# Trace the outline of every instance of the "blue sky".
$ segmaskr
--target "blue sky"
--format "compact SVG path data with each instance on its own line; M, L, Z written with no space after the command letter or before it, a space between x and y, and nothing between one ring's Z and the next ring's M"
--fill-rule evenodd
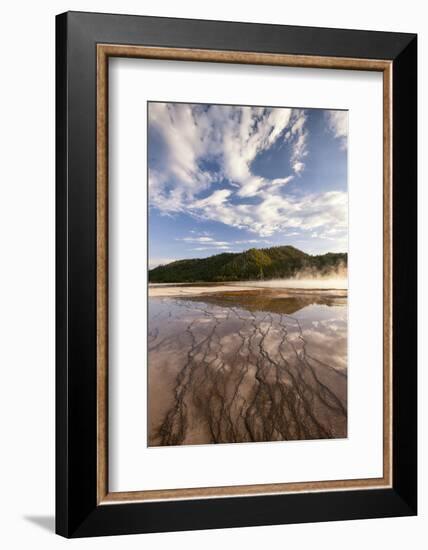
M292 245L310 254L347 251L347 150L348 112L316 109L272 108L150 102L148 108L149 238L149 267L184 258L201 258L224 252L238 252L253 247L260 248L281 245Z

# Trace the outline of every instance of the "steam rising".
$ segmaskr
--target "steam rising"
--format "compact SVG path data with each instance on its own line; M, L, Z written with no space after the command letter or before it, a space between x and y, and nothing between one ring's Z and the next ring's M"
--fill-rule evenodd
M293 278L265 280L259 280L243 282L239 282L239 286L247 286L264 288L293 289L339 289L343 290L348 288L347 268L343 263L332 269L326 270L321 273L314 268L306 268L298 272Z

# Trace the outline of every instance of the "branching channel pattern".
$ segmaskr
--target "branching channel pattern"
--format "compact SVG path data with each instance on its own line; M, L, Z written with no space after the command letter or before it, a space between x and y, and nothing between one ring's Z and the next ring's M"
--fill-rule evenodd
M160 446L194 444L254 442L340 438L347 436L346 307L306 306L307 315L267 309L261 311L233 301L227 303L198 299L174 298L155 298L150 300L150 309L148 343L149 365L148 390L149 412L149 446Z

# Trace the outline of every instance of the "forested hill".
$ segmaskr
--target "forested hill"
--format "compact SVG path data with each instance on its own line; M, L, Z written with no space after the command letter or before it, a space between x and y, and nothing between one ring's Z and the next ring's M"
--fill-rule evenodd
M309 255L292 246L280 246L271 248L257 249L253 248L240 253L224 253L201 259L187 259L175 261L166 265L159 266L149 271L149 283L217 282L287 278L293 277L300 272L307 272L308 276L325 275L347 266L347 253L329 253L322 255Z

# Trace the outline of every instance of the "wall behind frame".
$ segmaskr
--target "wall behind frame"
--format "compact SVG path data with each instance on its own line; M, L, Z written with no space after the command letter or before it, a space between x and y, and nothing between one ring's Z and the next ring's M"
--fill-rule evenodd
M239 545L248 549L287 544L293 547L343 549L351 550L380 543L390 550L406 547L421 548L428 523L426 507L428 490L426 474L420 471L420 514L418 518L298 525L155 535L84 539L72 543L53 535L54 484L54 101L54 15L67 10L80 10L301 25L411 32L419 32L419 87L426 83L426 69L428 24L423 16L423 4L415 0L409 0L405 5L384 0L374 3L369 0L344 4L341 0L332 0L326 5L315 0L303 0L298 3L283 3L272 0L254 3L224 0L204 4L195 0L147 0L143 3L132 1L94 0L87 2L57 0L55 1L8 3L3 9L0 25L0 39L3 47L0 113L0 144L2 152L0 166L0 242L1 258L0 281L0 417L2 421L2 456L0 474L2 527L0 541L5 548L16 549L30 545L51 550L73 544L80 548L117 548L118 542L125 550L148 545L153 549L170 547L192 549ZM425 163L423 156L427 120L426 107L420 102L420 159L419 182L425 181ZM420 436L428 408L422 398L428 389L426 376L421 369L419 381L420 401ZM420 183L419 214L428 208L427 194ZM428 307L426 294L423 290L420 294L420 321ZM420 214L420 252L427 227ZM421 281L426 271L426 258L421 256L419 264ZM420 438L420 465L424 462L426 442ZM421 352L425 356L426 348L422 339L423 323L419 324Z

